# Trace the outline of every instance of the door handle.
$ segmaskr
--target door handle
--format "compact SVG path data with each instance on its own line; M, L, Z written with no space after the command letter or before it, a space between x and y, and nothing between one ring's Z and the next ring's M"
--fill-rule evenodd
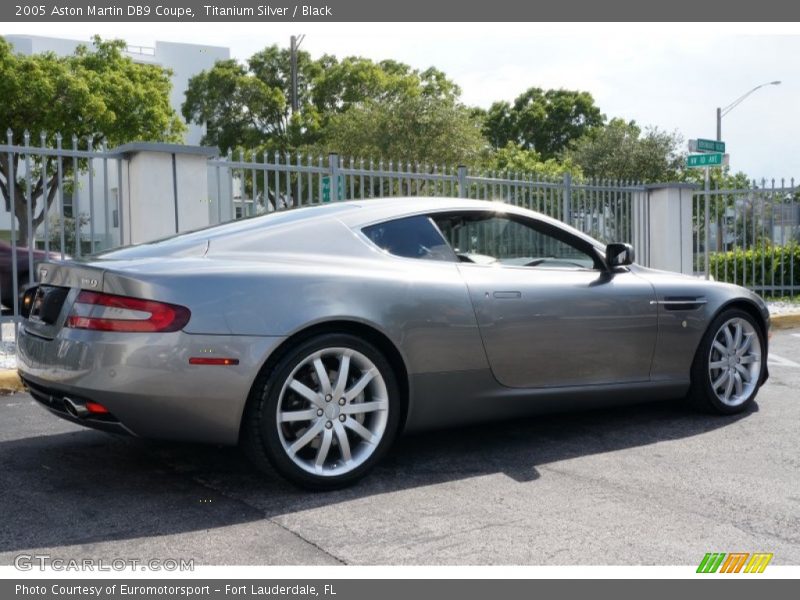
M522 295L520 291L495 291L492 296L496 299L521 299Z

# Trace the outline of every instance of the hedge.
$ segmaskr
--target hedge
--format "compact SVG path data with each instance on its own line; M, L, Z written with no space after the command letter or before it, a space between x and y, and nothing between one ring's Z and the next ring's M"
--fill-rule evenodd
M800 286L800 244L794 243L788 245L780 246L768 245L764 247L760 246L746 250L738 249L725 252L710 253L709 264L710 273L716 280L734 283L758 290L764 288L773 288L765 291L768 295L783 295L779 292L793 286ZM753 266L755 262L755 278L753 274Z

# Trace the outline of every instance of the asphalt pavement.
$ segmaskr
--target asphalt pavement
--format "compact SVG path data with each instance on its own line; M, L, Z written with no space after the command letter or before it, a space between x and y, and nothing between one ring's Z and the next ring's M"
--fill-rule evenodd
M195 564L521 564L694 565L708 552L773 552L773 564L800 564L800 329L776 332L771 344L770 381L760 392L753 411L734 417L703 416L670 402L541 417L403 438L375 472L354 488L317 495L297 490L277 476L255 473L237 449L142 441L86 430L50 416L23 393L0 397L0 564L11 564L17 554L47 554L57 558L194 559Z

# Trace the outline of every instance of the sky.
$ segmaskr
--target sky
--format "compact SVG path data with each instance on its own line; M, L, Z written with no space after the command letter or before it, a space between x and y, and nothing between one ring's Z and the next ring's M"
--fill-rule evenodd
M716 136L716 107L728 105L757 85L780 79L780 85L761 88L722 119L722 139L726 142L732 170L745 172L750 178L800 178L800 24L694 24L678 23L640 24L524 23L226 23L7 23L0 25L1 34L29 34L87 40L94 34L125 39L130 45L152 46L156 40L228 46L233 57L243 60L265 46L275 43L288 46L290 34L306 34L301 48L316 56L327 53L341 57L359 55L377 60L392 58L422 69L435 65L461 86L465 104L487 107L496 100L512 100L529 87L576 89L589 91L604 114L679 133L686 139L701 137L712 139Z

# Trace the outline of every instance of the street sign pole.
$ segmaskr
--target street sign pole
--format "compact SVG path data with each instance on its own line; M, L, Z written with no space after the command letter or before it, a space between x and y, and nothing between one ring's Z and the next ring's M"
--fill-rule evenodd
M710 280L710 257L709 253L710 239L710 166L729 166L729 156L726 152L726 144L721 139L721 132L719 128L719 108L718 111L718 119L717 140L711 140L699 138L688 140L689 152L700 153L688 155L686 161L687 168L704 168L704 174L704 266L705 278Z
M704 264L705 278L706 280L710 279L710 271L709 252L710 236L709 232L710 222L710 171L709 167L705 167L705 181L704 188L705 194L704 221L705 225L704 238Z

